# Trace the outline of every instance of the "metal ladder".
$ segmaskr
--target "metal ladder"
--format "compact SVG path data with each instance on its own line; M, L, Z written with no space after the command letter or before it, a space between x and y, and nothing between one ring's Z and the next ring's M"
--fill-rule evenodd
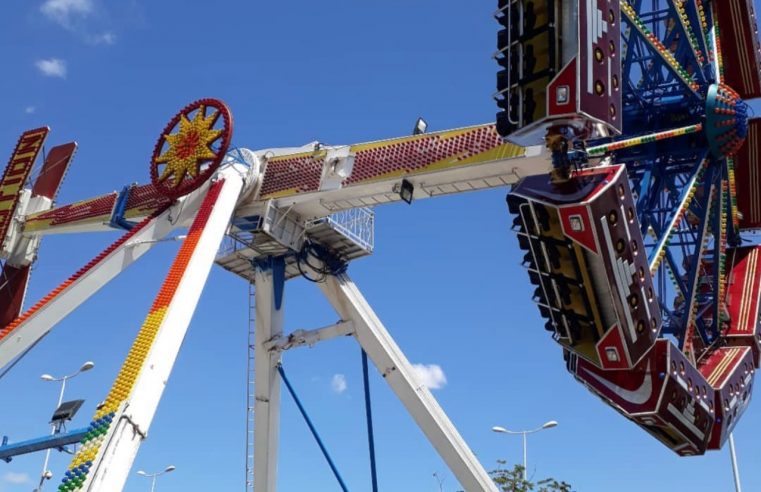
M255 317L255 287L252 281L248 286L248 295L249 305L247 351L246 411L246 492L253 492L254 488L254 410L255 400L254 377Z

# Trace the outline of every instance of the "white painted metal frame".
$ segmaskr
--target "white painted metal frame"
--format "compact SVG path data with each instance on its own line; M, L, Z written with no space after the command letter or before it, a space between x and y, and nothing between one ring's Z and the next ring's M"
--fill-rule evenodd
M156 338L136 381L128 402L118 414L114 429L110 432L99 454L100 458L95 464L83 488L89 492L122 490L140 445L147 434L204 286L218 250L227 229L243 187L243 174L231 167L219 173L225 181L204 229L195 248L159 329Z
M464 489L469 492L498 492L496 486L426 386L418 381L409 362L361 293L357 287L345 273L335 276L328 276L324 282L319 284L323 293L343 319L352 322L355 330L354 336L431 443L456 477Z
M329 326L313 330L296 330L285 336L276 337L265 343L265 348L270 351L281 351L306 345L310 347L314 346L318 342L327 340L341 336L349 336L355 334L354 325L351 321L339 321L339 322Z
M254 491L259 492L276 492L276 483L281 379L277 370L283 350L304 346L312 346L318 342L342 336L354 336L420 428L456 477L467 492L499 492L496 486L426 386L418 381L410 363L356 286L345 273L335 276L329 276L319 285L323 293L341 317L341 321L333 325L313 330L297 330L288 335L283 335L284 285L278 286L271 265L257 266L255 271L256 299L255 390L256 394L254 436ZM282 297L277 301L278 291Z
M416 380L411 365L352 281L345 274L329 277L319 286L343 320L335 325L311 331L300 330L288 336L283 335L283 279L273 273L272 265L261 263L255 270L255 300L256 306L254 356L255 379L254 426L254 487L257 492L276 492L280 407L280 377L277 369L283 350L316 343L339 336L354 336L467 492L497 492L497 488L427 388ZM241 193L246 172L233 165L219 172L226 179L223 191L183 278L128 402L122 408L86 483L86 490L121 491L141 442L145 438L219 245L227 229ZM186 226L197 210L208 188L208 183L161 215L25 322L15 335L0 342L0 368L22 353L45 335L52 327L176 227ZM549 165L543 148L531 147L522 156L414 176L416 199L504 185L527 175L547 172ZM342 189L327 189L271 202L303 218L326 216L331 213L364 204L364 198L385 197L380 203L398 200L392 188L397 179ZM249 195L236 213L243 216L261 206ZM249 186L243 197L255 187Z
M185 225L194 215L207 189L204 187L183 199L153 220L128 241L117 248L97 265L87 272L28 318L11 334L0 340L0 370L29 349L52 330L54 326L122 272L176 228Z
M269 342L282 336L284 317L284 285L277 285L272 266L257 265L255 272L255 338L254 359L255 369L254 442L254 490L258 492L276 491L281 389L281 379L277 369L281 356L279 351L267 349ZM278 302L277 295L278 288L281 295Z

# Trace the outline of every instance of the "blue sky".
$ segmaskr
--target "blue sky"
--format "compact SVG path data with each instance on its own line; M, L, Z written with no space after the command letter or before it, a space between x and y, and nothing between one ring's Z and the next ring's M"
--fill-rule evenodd
M339 0L275 2L148 0L4 0L0 24L0 51L2 55L0 145L9 154L20 131L39 125L52 126L51 144L75 139L81 144L58 201L66 203L148 180L148 159L164 123L185 103L201 97L221 97L231 106L235 120L234 144L251 148L298 145L315 140L339 145L407 134L420 114L437 130L492 121L496 24L490 17L496 2L489 0L390 0L373 3ZM491 425L528 429L554 418L561 425L529 439L529 472L538 478L551 476L571 482L578 491L731 490L731 471L727 450L692 459L679 458L598 400L566 374L560 348L551 341L534 305L504 202L504 189L377 209L375 254L352 265L349 271L413 363L440 365L447 382L433 392L487 469L498 459L521 460L520 438L491 433ZM133 469L156 470L173 463L178 470L159 480L159 491L242 490L244 474L247 285L219 268L213 270L147 441L143 444ZM59 388L38 378L43 373L64 374L93 359L97 368L73 380L66 395L88 399L74 424L85 425L112 382L177 248L176 243L159 246L62 323L0 383L0 432L18 440L44 434ZM285 354L284 365L352 491L370 490L359 350L348 338ZM457 490L457 483L378 374L371 373L381 491L439 491L433 472L442 477L445 492ZM284 392L279 476L281 492L339 489L292 402ZM45 238L28 297L36 300L116 238L116 234ZM336 316L313 285L301 280L287 284L287 328L313 328L336 321ZM754 403L736 429L736 441L745 491L761 490L760 443L761 404ZM0 464L0 492L30 491L40 471L42 455L33 455ZM54 490L69 457L55 454L51 465L57 477L46 489ZM147 491L150 483L133 473L125 491ZM346 385L340 393L331 383L340 374Z

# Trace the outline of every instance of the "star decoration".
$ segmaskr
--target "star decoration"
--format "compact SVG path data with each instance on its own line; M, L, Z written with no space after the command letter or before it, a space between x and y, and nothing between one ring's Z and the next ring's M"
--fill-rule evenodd
M214 111L209 117L205 116L205 106L200 106L191 122L184 113L179 122L179 129L177 133L165 135L165 140L169 147L165 152L156 158L155 164L165 164L163 171L158 180L163 181L173 177L171 184L175 188L179 186L187 175L193 178L197 177L200 171L200 164L214 159L218 156L209 146L222 135L223 130L216 130L212 128L219 115L219 111Z

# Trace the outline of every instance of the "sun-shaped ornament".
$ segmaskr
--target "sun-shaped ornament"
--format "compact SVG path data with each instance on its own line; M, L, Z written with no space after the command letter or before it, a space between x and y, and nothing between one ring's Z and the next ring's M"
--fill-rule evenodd
M153 185L163 194L171 198L178 198L198 188L216 171L229 147L232 133L232 117L229 109L222 101L215 99L201 99L190 104L184 108L170 121L156 144L151 163L151 177Z

